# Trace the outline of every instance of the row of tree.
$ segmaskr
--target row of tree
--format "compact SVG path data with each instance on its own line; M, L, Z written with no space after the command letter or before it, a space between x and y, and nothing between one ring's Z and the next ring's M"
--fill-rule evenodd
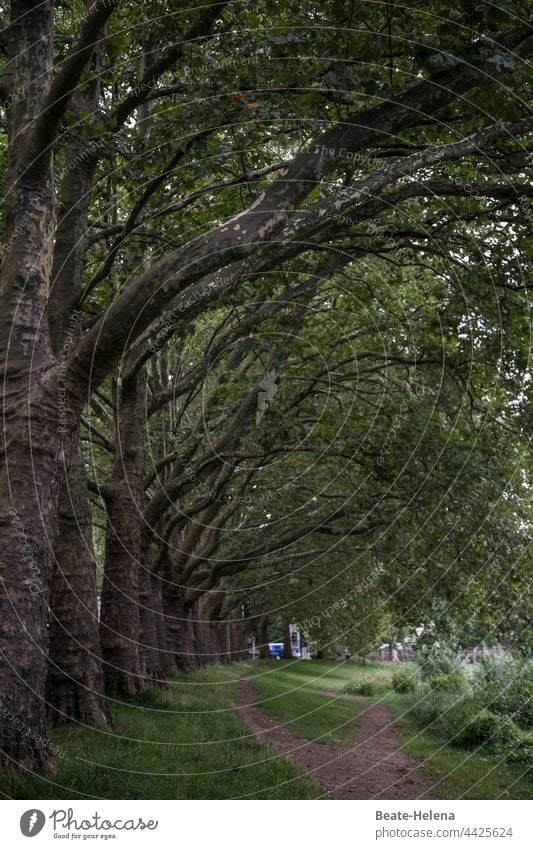
M194 11L180 2L12 2L1 37L4 226L1 283L2 463L0 471L0 766L54 769L46 726L66 722L109 725L109 705L195 665L243 658L251 630L265 653L269 625L297 621L324 647L341 642L362 652L401 624L452 629L469 620L515 640L525 639L528 371L526 244L532 188L525 175L532 122L525 103L527 59L533 47L522 4L443 2L302 4L296 9L275 0L246 4L218 2Z

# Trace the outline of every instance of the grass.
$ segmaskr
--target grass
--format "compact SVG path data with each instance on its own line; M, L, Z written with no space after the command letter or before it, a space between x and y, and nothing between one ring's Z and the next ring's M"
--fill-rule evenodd
M276 663L262 663L252 683L260 699L261 707L286 723L293 732L318 743L347 745L354 740L357 727L356 717L361 712L361 704L352 698L337 698L338 694L353 681L354 663L323 661L296 662L292 661L276 661ZM377 664L367 664L364 670L378 674L382 671L375 668Z
M500 757L487 755L474 751L467 751L448 745L446 739L434 732L421 729L405 714L408 698L390 693L384 700L398 722L401 740L410 754L419 759L427 762L426 773L436 781L434 798L455 799L531 799L533 794L533 776L525 766L505 763Z
M150 690L136 705L122 705L114 709L115 729L110 733L80 727L62 728L51 733L52 741L66 754L58 760L62 772L52 777L26 773L5 772L0 778L0 786L5 797L19 799L72 799L91 798L114 799L223 799L244 797L258 799L314 799L320 794L320 787L300 769L281 756L253 734L233 708L238 677L251 669L250 664L242 663L229 667L209 667L193 674L179 676L167 688Z
M533 777L524 766L504 763L498 758L449 746L444 738L429 730L422 730L407 713L413 697L395 693L392 688L393 665L386 663L363 663L336 661L293 662L280 661L262 667L263 674L254 679L254 685L263 702L262 706L279 719L291 723L291 728L304 737L321 742L348 742L357 726L357 715L372 701L378 701L387 706L398 723L400 741L408 753L425 762L423 771L436 782L434 793L435 798L452 799L531 799L533 792ZM350 689L358 690L361 682L371 685L372 700L345 692ZM333 703L329 694L335 691L340 697Z
M80 798L127 799L312 799L320 797L321 789L298 768L249 731L234 708L238 676L252 671L250 662L227 667L212 666L190 675L179 676L165 689L150 690L135 704L114 707L115 728L110 733L76 726L53 731L52 740L65 754L58 761L62 770L55 777L9 771L0 776L0 786L5 797L19 799L76 799ZM391 687L392 665L384 663L359 663L339 661L279 661L256 664L253 682L264 709L285 723L296 733L318 743L346 745L356 738L358 715L370 701L354 693L362 681L371 685L372 701L382 701L397 719L401 743L411 755L426 762L422 769L436 781L434 798L457 799L532 798L533 780L525 775L523 767L501 763L495 758L454 748L435 733L418 728L407 712L412 696L395 693Z

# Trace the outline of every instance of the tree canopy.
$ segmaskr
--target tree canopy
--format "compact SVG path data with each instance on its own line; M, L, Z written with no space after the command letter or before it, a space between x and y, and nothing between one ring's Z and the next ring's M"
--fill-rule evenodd
M185 668L246 653L246 634L295 622L319 645L333 652L340 644L363 653L405 628L439 635L476 633L522 646L530 640L526 601L531 572L529 541L531 402L529 280L531 110L528 58L533 48L526 2L349 2L218 2L196 9L182 3L60 2L13 0L2 29L0 140L4 224L0 306L3 433L1 487L3 659L0 682L9 710L21 715L34 736L19 742L8 721L0 719L1 763L52 768L45 723L108 723L107 698L127 698Z

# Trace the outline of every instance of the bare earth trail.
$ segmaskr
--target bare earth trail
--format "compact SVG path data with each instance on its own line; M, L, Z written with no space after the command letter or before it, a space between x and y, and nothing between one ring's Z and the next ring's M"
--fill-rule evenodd
M343 800L354 799L433 799L436 782L419 770L422 764L410 756L401 748L394 723L387 708L378 704L372 704L357 717L358 734L356 744L348 748L311 742L300 737L256 705L257 696L248 678L241 678L239 685L239 691L236 705L243 719L257 734L306 771L324 788L324 796L331 799ZM338 693L328 693L333 699Z

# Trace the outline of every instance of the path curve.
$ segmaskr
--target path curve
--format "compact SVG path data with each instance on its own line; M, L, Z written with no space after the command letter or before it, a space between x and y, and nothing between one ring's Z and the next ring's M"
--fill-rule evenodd
M435 788L435 781L421 772L420 768L423 764L410 756L400 747L397 730L388 709L381 704L371 704L357 717L358 741L350 748L311 742L298 736L257 705L257 696L248 678L241 678L239 684L238 696L236 705L242 717L253 731L309 773L324 789L326 798L341 800L356 799L430 799ZM330 693L332 698L337 697L338 693Z

